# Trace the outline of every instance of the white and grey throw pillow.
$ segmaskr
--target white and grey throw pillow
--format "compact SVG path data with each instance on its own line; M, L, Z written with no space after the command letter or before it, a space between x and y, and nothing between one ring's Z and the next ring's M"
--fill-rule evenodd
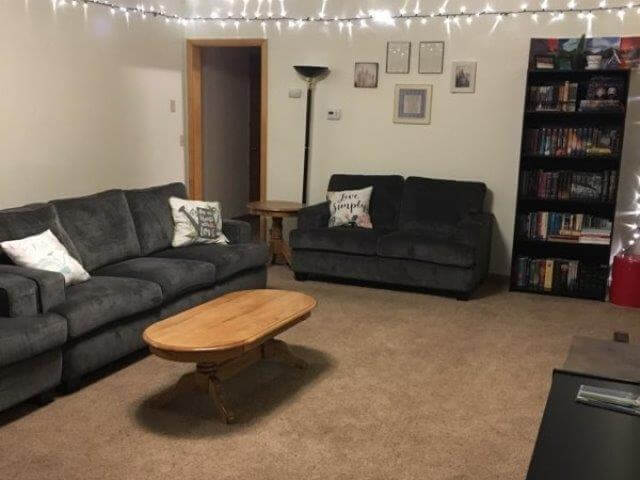
M358 190L351 190L331 192L327 192L327 199L330 204L330 214L329 227L347 225L365 228L373 228L369 213L369 209L370 199L373 187L371 186Z
M169 202L171 207L174 224L174 234L172 242L172 246L177 248L194 244L229 244L228 240L222 231L222 220L221 207L219 202L192 201L183 199L176 197L170 197Z
M21 239L2 242L0 246L5 253L16 265L31 268L61 273L65 279L65 284L70 285L88 280L90 276L80 263L70 255L67 249L49 229L42 233Z

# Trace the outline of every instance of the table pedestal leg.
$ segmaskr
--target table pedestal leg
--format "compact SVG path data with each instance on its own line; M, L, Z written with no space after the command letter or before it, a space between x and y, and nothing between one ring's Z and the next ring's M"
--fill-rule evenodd
M224 421L228 424L235 422L235 416L225 403L222 381L234 375L245 368L262 359L276 360L294 368L303 369L308 366L307 362L293 354L285 342L274 339L270 339L261 345L235 358L219 363L197 363L196 371L183 375L174 387L157 399L159 404L168 402L179 394L188 391L201 391L207 393Z
M289 247L283 238L283 219L280 217L272 217L272 226L270 232L270 253L273 264L277 263L278 256L281 256L286 264L291 265L291 253Z

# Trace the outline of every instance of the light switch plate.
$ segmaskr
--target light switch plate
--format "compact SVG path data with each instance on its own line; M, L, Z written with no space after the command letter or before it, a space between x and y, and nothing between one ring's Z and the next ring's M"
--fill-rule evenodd
M176 101L175 99L171 99L170 102L170 113L175 113L176 111Z

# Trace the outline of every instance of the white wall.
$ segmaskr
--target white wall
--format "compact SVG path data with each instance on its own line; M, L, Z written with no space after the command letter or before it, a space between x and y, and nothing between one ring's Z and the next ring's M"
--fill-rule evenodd
M266 28L269 45L268 197L300 201L304 135L304 99L288 99L288 88L305 87L292 68L295 63L327 64L331 69L331 75L318 85L315 98L310 198L314 202L323 200L329 176L333 173L393 173L486 182L490 191L488 206L497 218L491 271L501 273L509 272L517 185L517 178L529 44L531 37L577 37L586 31L585 22L574 18L551 24L542 17L537 25L529 17L506 19L492 31L493 18L480 18L469 25L451 26L450 35L440 19L424 25L414 22L409 29L402 22L395 27L353 28L352 35L338 33L336 27L319 23L289 30L285 23L279 33L274 25ZM430 126L392 124L393 91L395 83L429 83L434 85L432 121ZM417 75L417 45L420 40L445 40L445 69L442 75ZM385 75L385 45L388 40L411 40L413 53L410 75ZM474 60L478 62L476 94L450 94L450 63L455 60ZM593 22L592 35L640 35L640 21L635 13L622 23L615 16L602 13ZM265 34L259 26L241 24L237 30L232 26L194 25L187 30L187 35L195 37L260 37ZM381 72L378 89L357 89L353 87L354 61L379 61ZM625 148L625 172L640 171L638 148ZM640 113L636 107L628 121L626 140L636 137ZM325 120L329 108L342 108L343 119L337 122ZM358 2L340 2L346 12L358 10L345 5L358 5ZM621 205L630 202L628 189L621 193ZM487 4L478 1L465 3L468 9ZM514 2L501 2L503 7L520 5Z
M71 8L70 2L54 11L51 0L1 0L0 24L0 208L61 197L85 194L108 188L144 186L185 179L184 153L178 138L183 132L183 103L184 31L182 27L151 21L131 20L129 25L121 15L112 16L106 8L88 8L85 17L82 7ZM177 101L177 113L170 113L170 98Z
M248 49L226 48L208 48L204 51L202 63L203 107L203 129L204 199L221 201L223 216L231 218L246 214L250 187L249 147L250 139L250 53Z

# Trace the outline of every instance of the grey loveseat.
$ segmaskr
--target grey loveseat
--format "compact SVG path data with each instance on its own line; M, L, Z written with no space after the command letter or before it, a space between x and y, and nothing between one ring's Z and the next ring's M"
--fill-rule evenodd
M222 230L231 241L231 245L195 245L175 249L170 246L173 233L173 222L168 200L171 195L186 198L185 186L179 183L141 190L112 190L85 197L60 200L8 210L0 211L0 241L21 238L50 229L91 274L92 279L66 288L61 274L15 266L5 257L0 258L0 410L32 397L45 394L62 382L72 390L82 376L144 347L141 335L147 325L230 291L265 287L268 249L264 243L253 242L249 223L225 219Z
M413 177L405 178L395 175L332 175L329 184L329 191L353 190L373 186L370 208L373 229L353 227L327 227L330 215L328 202L306 207L298 213L298 229L291 231L292 267L298 280L314 276L355 280L422 289L456 295L460 299L467 299L488 274L494 216L483 211L486 189L484 183L455 181Z

